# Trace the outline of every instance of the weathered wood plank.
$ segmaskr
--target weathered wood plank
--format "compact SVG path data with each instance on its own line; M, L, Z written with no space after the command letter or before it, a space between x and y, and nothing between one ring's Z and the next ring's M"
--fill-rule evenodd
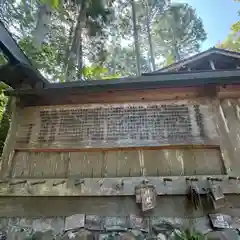
M231 99L235 98L239 98L240 96L240 89L239 85L226 85L219 87L219 89L217 95L218 99L227 99L231 98Z
M229 131L225 116L224 115L223 110L221 104L219 100L213 100L212 102L211 100L212 111L216 114L213 114L213 121L216 125L217 132L219 135L220 144L220 148L224 166L227 174L232 174L233 171L233 173L235 157L232 145L231 144L231 140L229 136Z
M104 176L109 177L124 177L135 176L139 176L141 175L141 171L138 151L105 151L105 155L104 170L105 168Z
M32 100L34 101L23 101L26 106L45 105L81 104L98 103L114 103L137 102L157 101L162 100L172 100L189 99L198 98L204 96L208 96L213 93L206 91L206 87L186 87L184 88L168 88L154 89L150 89L138 90L140 89L128 90L109 91L102 93L88 93L82 94L71 92L73 93L67 95L63 94L58 95L54 98L48 99L41 98Z
M180 145L170 144L172 145L160 146L147 146L135 147L127 146L123 148L124 147L113 147L109 148L107 147L103 149L105 150L103 151L116 151L121 150L132 151L141 149L144 150L160 150L160 149L164 150L175 149L175 150L180 149L214 149L218 150L220 148L219 145L214 144L210 145L206 144L178 144ZM30 148L15 148L16 151L36 152L87 152L92 152L101 151L103 148L87 148L89 149L83 148L34 148L28 147Z
M232 165L232 171L237 174L239 173L240 165L239 159L240 153L240 123L238 119L237 118L235 110L231 100L230 99L226 99L221 101L221 104L226 123L226 129L228 134L229 140L231 144L231 149L233 156L231 163Z
M214 107L213 106L213 101L210 100L205 98L204 103L199 106L201 114L203 115L203 124L205 137L209 139L210 143L211 141L220 144L220 137L217 131L216 126L215 120L216 116L216 112Z
M29 141L21 141L20 137L15 148L50 148L54 149L61 148L105 148L128 147L135 147L139 146L148 147L161 145L166 146L174 144L200 144L215 145L219 142L213 134L214 127L209 116L211 112L207 111L208 107L205 100L201 99L153 102L140 103L142 102L122 104L93 104L75 105L31 107L26 108L22 113L28 116L21 124L20 130L27 132L29 131L29 126L31 126ZM196 118L196 106L199 106L204 113L205 124L208 128L205 128L206 136L200 133L200 126L197 122L202 121L199 114L199 119ZM177 133L181 127L181 134L185 136L182 140L169 137ZM34 118L35 115L41 116L41 125L38 117L37 123ZM168 121L174 121L179 124L172 125L168 125ZM190 123L191 123L192 132L187 130ZM33 115L32 120L29 116L32 109ZM185 114L186 116L183 121L182 116ZM161 131L166 128L165 134ZM179 129L175 131L171 130L173 128ZM160 117L163 121L157 121ZM127 131L127 134L120 131ZM160 113L157 109L161 109ZM211 132L207 131L211 128Z
M192 171L193 172L186 174L188 175L192 175L197 174L195 175L200 175L213 174L211 175L225 174L225 171L220 153L219 151L205 150L194 150L193 154L194 160L196 165L191 169ZM185 169L189 169L189 167L187 165ZM194 169L195 166L195 171Z
M5 182L1 183L0 196L131 196L135 195L135 187L143 182L143 180L148 180L148 182L156 187L157 194L161 196L164 195L186 195L189 185L189 181L185 180L188 178L196 178L196 175L187 177L181 176L170 177L171 181L166 182L164 177L135 177L113 178L79 178L79 184L75 185L70 177L70 179L33 179L21 178L21 180L17 179L12 180L10 184ZM220 184L225 194L240 194L240 186L238 180L229 180L227 176L219 175L213 175L209 176L197 176L198 181L194 183L198 185L201 194L205 193L204 189L208 189L210 181L206 180L210 177L217 179L223 179L220 181L216 181L216 183ZM55 182L62 183L56 185ZM119 188L119 183L122 186Z
M70 158L69 165L69 173L68 171L69 176L89 177L100 177L102 176L103 166L103 161L104 157L102 152L71 152L70 155L69 160Z
M33 162L34 162L31 174L32 177L64 177L66 176L67 160L68 160L67 155L69 154L65 153L33 153L29 156L29 160L30 162L30 157Z
M13 158L12 175L13 178L24 177L28 177L30 176L30 172L32 167L31 166L32 161L29 158L30 153L28 152L22 152L16 151Z
M181 175L182 171L182 167L181 163L179 163L177 159L177 155L176 155L178 150L156 150L152 151L148 150L145 150L144 152L143 150L145 169L146 167L146 175L151 176L162 176L177 175Z
M124 150L112 151L108 151L72 152L21 152L17 151L14 157L13 172L13 177L53 178L54 177L59 178L69 176L73 176L85 178L114 177L160 176L189 175L197 174L199 175L214 174L216 175L224 173L221 156L218 149L161 149L157 150L147 149L125 151Z
M14 97L12 97L11 103L12 115L11 117L12 121L11 121L9 130L5 142L1 159L1 165L0 176L3 177L8 177L11 173L11 169L12 161L14 153L14 147L16 143L16 134L18 127L19 122L19 118L21 115L21 110L18 103L18 99Z
M144 156L144 162L146 170L146 176L163 176L180 175L178 176L187 175L195 175L193 174L200 175L213 174L217 175L220 174L224 174L224 170L219 150L199 149L180 149L176 150L143 150Z
M16 151L16 152L13 159L12 174L13 177L37 177L35 178L44 177L50 178L57 177L67 177L66 173L68 166L68 153L44 153L26 152L22 152Z

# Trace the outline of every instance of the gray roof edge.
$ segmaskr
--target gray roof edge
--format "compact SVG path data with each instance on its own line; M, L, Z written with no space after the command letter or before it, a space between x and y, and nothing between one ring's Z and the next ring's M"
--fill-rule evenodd
M43 83L44 85L48 85L49 81L45 79L37 69L32 65L30 60L29 59L19 46L18 44L12 36L12 35L7 29L4 25L2 21L0 19L0 48L5 56L7 57L9 61L9 65L16 66L20 67L23 72L30 78L34 78L32 82L37 81ZM16 83L12 83L13 86Z
M174 63L164 67L152 72L148 73L143 73L143 75L148 74L155 74L159 73L159 74L173 68L178 66L179 65L184 64L184 63L189 61L192 62L203 56L203 58L206 54L208 56L212 54L216 53L224 55L229 54L235 55L236 57L240 58L240 53L238 52L231 51L224 49L213 47L207 50L194 55L190 57L186 58Z
M171 82L180 81L182 80L191 81L190 83L194 83L193 80L206 79L206 81L214 78L219 80L224 78L239 77L239 84L240 82L240 69L235 70L206 71L198 72L194 72L172 73L167 73L151 75L143 75L139 77L133 78L124 78L108 80L98 80L84 81L74 82L56 83L52 83L47 86L49 88L58 88L81 87L94 87L109 86L134 83L139 84L146 82L146 83L157 82L164 84L171 84Z
M76 91L80 93L95 92L99 92L121 90L153 89L162 88L171 88L194 87L210 85L223 85L240 84L240 69L233 71L214 71L210 72L190 73L192 72L177 74L166 74L162 75L142 76L138 78L127 78L115 80L100 80L85 82L75 82L61 83L49 84L46 88L40 89L24 89L10 90L6 92L7 95L13 93L21 95L31 95L54 94L69 94L69 92L74 92Z

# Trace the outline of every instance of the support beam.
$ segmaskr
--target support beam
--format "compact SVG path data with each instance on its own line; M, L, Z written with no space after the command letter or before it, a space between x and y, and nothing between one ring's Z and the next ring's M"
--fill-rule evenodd
M183 176L153 177L135 177L113 178L83 178L55 179L27 179L23 178L19 179L5 180L0 181L0 196L135 196L135 187L143 182L143 180L146 180L155 187L158 195L161 196L170 195L168 196L177 195L186 195L190 182L193 181L198 187L201 194L205 194L207 189L209 188L209 179L216 184L220 184L223 190L224 194L240 194L240 186L239 177L229 177L225 175L221 175L217 176L212 176L189 176Z
M212 70L216 70L215 65L212 59L211 61L210 59L209 63Z
M186 149L211 149L220 150L220 149L219 145L196 144L190 145L186 144L180 145L175 144L177 145L172 144L174 145L153 146L133 147L128 147L128 146L123 148L119 147L100 148L51 148L15 148L15 151L28 152L40 152L38 153L45 152L51 152L49 153L56 152L89 152L108 151L114 151L123 150L123 149L128 151L133 150L133 151L140 150L166 150L175 149L179 150Z

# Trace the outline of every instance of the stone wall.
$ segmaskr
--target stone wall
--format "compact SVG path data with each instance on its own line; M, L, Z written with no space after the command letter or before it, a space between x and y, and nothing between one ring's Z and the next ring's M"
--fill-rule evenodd
M126 218L90 216L85 216L81 214L77 214L64 218L65 217L51 218L27 218L0 218L0 239L3 240L7 239L12 240L61 240L73 239L80 240L108 240L112 239L121 240L132 240L157 239L161 240L170 239L176 239L175 235L183 235L186 229L192 229L192 234L196 236L197 234L201 235L210 236L206 239L239 239L237 231L233 229L227 229L219 231L213 231L209 221L207 218L186 219L176 218L165 218L159 217L146 219L142 223L142 218L138 217L137 219L134 217ZM221 238L222 234L225 238Z

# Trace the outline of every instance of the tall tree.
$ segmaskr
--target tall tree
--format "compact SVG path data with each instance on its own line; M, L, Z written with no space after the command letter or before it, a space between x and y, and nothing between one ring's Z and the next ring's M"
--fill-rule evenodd
M81 78L83 66L83 32L90 37L100 35L105 25L108 21L108 17L110 13L109 9L106 6L103 0L91 0L93 1L85 0L81 0L77 2L76 1L77 16L76 20L76 24L74 32L71 46L69 50L68 62L67 71L67 80Z
M165 56L166 59L169 55L173 57L174 61L177 61L181 59L197 52L200 50L200 43L206 39L206 35L201 18L197 16L196 12L192 7L187 4L173 4L161 15L159 17L154 24L153 29L154 33L154 39L156 44L155 51L158 52L159 56Z
M110 15L110 11L103 0L99 1L95 0L87 0L67 1L61 6L55 7L51 1L44 0L38 1L24 0L20 1L16 0L3 1L5 2L0 10L0 15L9 29L13 30L14 36L24 51L38 69L49 79L53 81L62 81L78 79L78 78L84 65L84 61L88 62L89 57L95 55L94 60L99 60L98 56L103 55L104 51L102 31L107 23L108 15ZM67 73L71 73L69 77Z
M131 0L132 14L133 30L133 35L135 48L136 58L137 73L138 77L141 73L140 57L140 53L139 38L138 31L137 20L136 11L135 0Z
M112 75L116 74L119 76L135 76L136 74L136 57L135 53L134 46L130 47L126 46L127 47L117 46L114 52L109 52L104 64L105 67L111 71L108 72ZM141 67L140 72L144 72L148 71L148 62L141 54L140 59L140 65ZM114 58L114 62L112 61Z
M143 6L142 8L142 12L141 16L142 20L141 19L143 31L143 38L145 37L144 35L146 35L146 40L148 41L144 41L143 44L148 45L148 50L147 52L148 58L150 62L150 69L148 70L152 71L156 70L155 57L155 55L154 50L155 46L152 39L152 28L153 24L157 18L162 15L165 10L169 7L170 1L171 0L141 0Z
M37 20L35 29L34 30L32 34L33 36L33 43L36 48L40 48L44 41L47 34L49 34L50 29L51 19L53 12L53 7L46 3L44 4L38 4Z
M239 36L240 28L240 20L239 20L231 26L230 34L227 36L226 40L225 40L220 44L217 47L226 49L238 52L240 52L240 34ZM240 2L240 0L235 0L238 2ZM238 13L240 17L240 10Z

